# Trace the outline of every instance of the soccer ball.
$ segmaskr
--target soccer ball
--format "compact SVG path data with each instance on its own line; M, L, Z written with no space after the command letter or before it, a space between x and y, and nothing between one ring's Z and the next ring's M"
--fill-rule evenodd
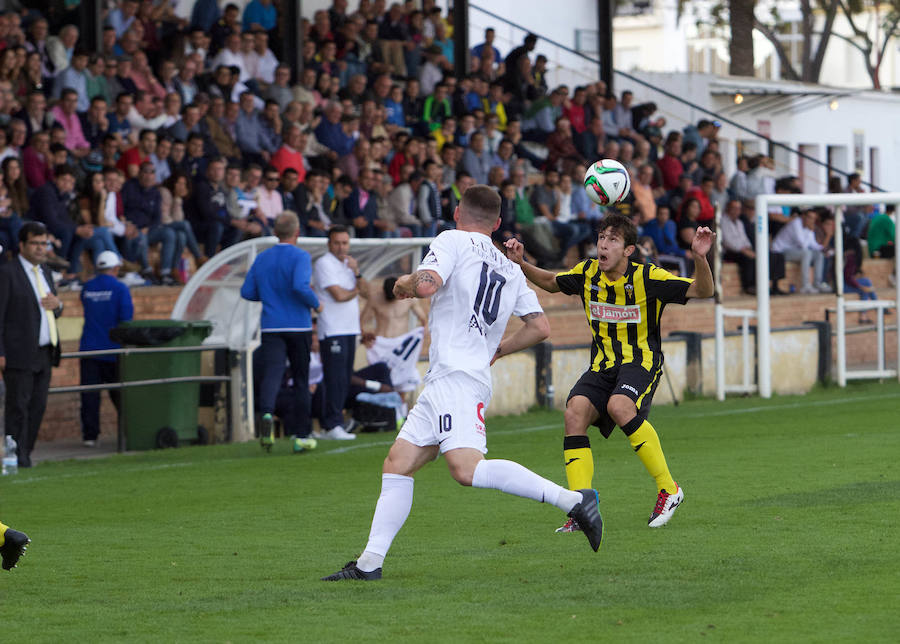
M620 202L629 194L631 181L629 173L621 163L612 159L602 159L592 164L587 170L584 177L584 187L589 198L598 205L607 206Z

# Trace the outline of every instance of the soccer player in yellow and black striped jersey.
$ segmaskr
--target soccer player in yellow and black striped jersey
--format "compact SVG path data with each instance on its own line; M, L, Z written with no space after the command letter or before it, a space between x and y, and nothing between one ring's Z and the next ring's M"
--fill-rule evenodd
M683 304L691 297L707 298L713 295L712 273L705 258L712 245L714 234L706 227L699 227L692 245L695 268L695 279L680 278L652 264L641 264L629 261L637 242L637 231L630 219L618 214L609 214L600 222L597 245L597 259L585 260L570 270L556 273L538 268L524 261L522 244L514 239L506 242L507 257L522 267L524 273L531 282L549 292L561 292L581 298L593 338L590 366L573 387L568 398L565 414L564 458L569 489L592 487L593 461L587 430L590 425L596 425L606 439L617 424L658 486L657 502L647 524L652 528L666 524L685 496L671 476L656 431L647 419L653 395L662 372L663 361L659 325L664 306L669 302ZM570 521L557 531L572 531L580 529Z

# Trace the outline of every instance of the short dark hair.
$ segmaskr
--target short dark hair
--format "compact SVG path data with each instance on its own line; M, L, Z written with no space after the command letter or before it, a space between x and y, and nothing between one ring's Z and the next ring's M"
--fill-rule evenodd
M58 178L67 175L75 178L75 174L72 168L67 165L63 164L59 164L53 167L54 178Z
M23 225L18 234L18 240L20 244L28 241L32 237L48 234L47 228L43 223L35 221L26 221Z
M347 226L337 224L331 227L328 232L328 236L329 242L335 234L345 233L349 234L349 230Z
M618 213L612 213L606 215L599 223L597 229L598 234L606 230L612 229L622 235L625 247L637 245L638 236L636 227L630 218Z
M383 291L385 299L389 302L395 300L395 296L393 290L395 284L397 280L397 276L389 276L384 279L383 285Z
M501 201L500 196L494 188L481 184L473 186L466 190L461 199L459 206L461 211L467 216L484 225L493 225L499 216Z

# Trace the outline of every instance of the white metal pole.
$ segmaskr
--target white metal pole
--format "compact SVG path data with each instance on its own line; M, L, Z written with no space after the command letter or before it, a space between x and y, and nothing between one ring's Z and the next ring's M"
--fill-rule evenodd
M897 340L897 361L896 368L898 381L900 381L900 254L895 251L895 269L894 273L896 290L894 299L895 305L894 312L895 316ZM895 223L895 231L896 229L896 223L900 218L896 211L900 209L900 203L895 203L895 211L893 216Z
M721 401L725 400L725 345L724 322L723 306L720 302L715 305L715 364L716 386L716 398Z
M724 334L724 317L722 301L721 272L722 262L721 258L722 248L722 237L719 233L715 238L714 255L715 323L715 360L716 394L717 399L721 401L725 400L725 357ZM717 205L715 212L715 231L721 231L721 208Z
M749 389L751 382L751 369L752 353L750 345L749 326L749 316L744 315L742 319L742 347L743 369L743 383L744 387Z
M885 340L884 317L884 309L881 307L877 307L876 311L877 317L876 334L877 332L877 371L885 371Z
M839 387L846 387L847 362L846 357L846 317L843 270L844 263L843 254L843 206L838 206L835 210L835 283L837 296L836 301L837 333L837 374Z
M758 357L757 362L759 395L763 398L770 398L772 394L771 383L770 336L770 307L768 283L769 267L769 250L767 200L768 195L758 195L755 200L756 234L756 275L757 297L757 343Z

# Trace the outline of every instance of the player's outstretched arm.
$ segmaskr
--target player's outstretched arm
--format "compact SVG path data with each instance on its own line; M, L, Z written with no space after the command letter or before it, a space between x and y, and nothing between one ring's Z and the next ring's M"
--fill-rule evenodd
M715 234L707 227L699 227L691 246L695 267L694 281L688 289L686 296L690 298L708 298L714 296L714 284L711 270L706 257L715 239Z
M434 295L440 288L443 284L443 280L438 273L428 270L419 270L414 273L401 276L396 282L394 286L394 295L400 299L415 298L428 298Z
M545 270L530 264L524 258L524 245L513 237L504 243L506 256L511 261L519 265L527 279L537 286L548 292L554 293L560 290L556 280L556 274L550 271Z
M515 333L501 341L493 358L491 364L501 357L532 346L547 339L550 334L550 327L548 319L543 312L534 312L520 317L525 324Z

